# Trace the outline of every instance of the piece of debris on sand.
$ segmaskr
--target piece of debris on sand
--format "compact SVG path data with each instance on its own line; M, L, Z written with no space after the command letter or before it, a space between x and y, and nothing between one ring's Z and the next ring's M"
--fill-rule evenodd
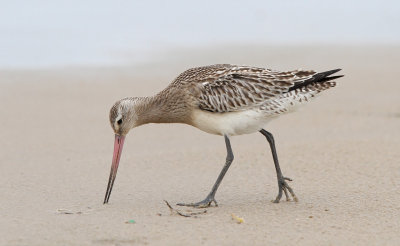
M169 208L171 212L171 214L174 214L175 213L181 216L186 217L192 217L196 218L197 216L195 215L203 214L207 213L207 210L205 210L198 212L194 212L184 213L172 207L168 202L169 201L164 200L164 201Z
M232 213L231 215L233 220L234 220L239 224L243 223L244 221L244 219L240 217L239 217Z

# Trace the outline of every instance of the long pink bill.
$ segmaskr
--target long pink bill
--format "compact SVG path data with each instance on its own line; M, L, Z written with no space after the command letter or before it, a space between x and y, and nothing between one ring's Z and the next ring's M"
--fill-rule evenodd
M125 136L117 135L115 135L114 151L113 156L111 169L109 179L105 196L104 200L104 204L108 203L111 193L116 176L120 159L121 154L123 147Z

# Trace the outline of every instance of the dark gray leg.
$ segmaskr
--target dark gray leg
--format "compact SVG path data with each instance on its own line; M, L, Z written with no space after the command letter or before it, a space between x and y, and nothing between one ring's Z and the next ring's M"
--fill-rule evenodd
M179 203L176 205L183 206L198 207L200 208L209 207L213 201L215 204L215 206L219 206L218 205L214 197L221 182L225 174L229 168L234 158L234 157L228 136L224 135L227 151L227 153L226 162L215 183L211 191L204 200L196 203Z
M288 201L290 201L289 195L288 194L288 190L291 195L292 195L293 199L293 200L297 202L298 200L291 187L287 184L286 180L291 181L293 180L291 179L283 176L280 167L278 160L274 139L272 134L269 132L261 128L260 133L264 135L268 141L269 142L276 170L278 182L279 192L276 198L273 202L278 204L282 196L282 190L285 194L287 202Z

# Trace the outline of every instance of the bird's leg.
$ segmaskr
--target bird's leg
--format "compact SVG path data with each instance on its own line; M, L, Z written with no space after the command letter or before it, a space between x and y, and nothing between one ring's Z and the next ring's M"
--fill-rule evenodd
M292 181L292 179L283 176L280 167L278 159L273 136L271 133L261 128L260 133L264 135L268 141L269 142L273 158L276 170L278 183L279 191L279 192L275 200L272 201L275 203L279 203L280 200L282 196L282 190L285 194L287 202L291 200L290 199L288 194L288 190L289 192L293 198L293 200L297 202L299 200L298 199L294 193L292 188L287 184L286 180L288 181Z
M226 162L217 179L211 191L204 200L201 201L196 203L179 203L176 205L182 206L186 206L202 208L211 206L211 203L214 202L215 206L218 206L217 202L214 197L221 182L225 174L229 168L234 158L234 157L228 136L224 135L227 151L227 153Z

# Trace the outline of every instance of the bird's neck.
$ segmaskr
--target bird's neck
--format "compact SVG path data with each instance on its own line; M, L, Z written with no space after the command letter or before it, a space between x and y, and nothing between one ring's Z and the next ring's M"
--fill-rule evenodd
M137 116L138 125L141 125L149 123L185 123L190 116L190 113L188 105L185 102L184 98L171 96L168 92L163 91L158 94L154 96L150 97L145 97L137 98L137 102L135 104L135 109Z

